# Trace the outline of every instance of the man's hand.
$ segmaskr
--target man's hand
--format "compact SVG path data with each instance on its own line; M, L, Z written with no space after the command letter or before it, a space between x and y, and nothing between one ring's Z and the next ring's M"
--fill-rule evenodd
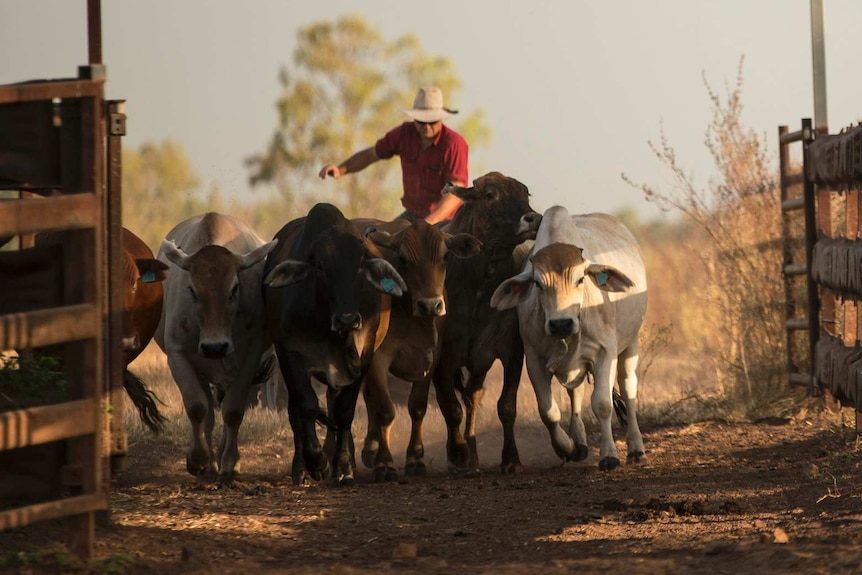
M336 165L330 164L325 166L320 170L319 175L320 179L324 179L328 176L336 179L343 175L342 169Z

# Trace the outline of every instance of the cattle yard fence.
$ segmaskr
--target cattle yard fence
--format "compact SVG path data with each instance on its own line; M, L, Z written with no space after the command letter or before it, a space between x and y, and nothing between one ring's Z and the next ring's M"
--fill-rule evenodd
M79 67L76 78L28 81L0 86L0 189L8 192L0 203L0 238L19 237L19 249L0 251L0 350L14 350L22 357L48 345L60 355L66 396L46 405L21 403L0 394L0 530L18 529L37 522L59 519L67 523L69 549L87 561L93 554L96 519L107 515L110 472L109 457L126 449L122 428L122 357L119 334L122 329L120 163L120 139L125 127L122 103L104 101L105 69L102 63L100 0L86 0L89 65ZM65 231L63 250L33 247L33 235L47 231Z
M862 125L842 130L837 134L814 130L810 119L803 119L800 131L790 132L786 126L779 127L779 149L784 248L784 267L789 384L808 386L816 393L826 392L831 408L850 407L855 409L857 431L862 431L862 308L858 301L862 298L862 204L859 191L862 186ZM802 142L802 166L794 165L790 158L790 145Z

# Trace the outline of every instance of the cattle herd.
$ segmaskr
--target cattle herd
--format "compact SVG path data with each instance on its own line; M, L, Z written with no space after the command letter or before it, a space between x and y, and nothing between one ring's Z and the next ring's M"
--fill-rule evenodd
M156 258L126 229L123 250L139 265L128 272L124 345L130 361L153 338L166 355L170 371L179 389L191 430L187 472L229 484L239 470L238 438L250 390L279 369L287 389L287 412L294 440L293 481L331 479L336 486L355 483L356 467L352 424L359 393L365 397L369 427L361 449L361 459L377 482L399 479L389 441L395 410L389 391L389 374L410 383L408 409L412 422L403 474L422 475L426 472L422 432L431 384L447 427L447 465L453 473L475 470L479 464L475 431L477 410L487 372L498 359L503 367L503 388L496 407L503 428L502 473L517 472L522 469L514 434L518 388L524 361L554 450L563 460L583 460L589 452L580 408L587 384L594 384L590 403L601 428L599 468L607 471L621 464L611 431L611 415L619 395L626 412L627 464L644 464L646 459L637 417L638 334L646 309L646 278L641 254L632 234L615 218L605 214L571 215L560 205L540 214L531 209L526 185L494 171L474 180L472 188L449 187L464 203L453 219L433 226L423 221L349 219L334 205L322 203L286 225L268 243L242 222L230 215L207 213L176 224L163 241ZM146 422L156 430L161 417L141 383L129 374L126 386ZM566 388L572 415L566 430L550 389L553 376ZM135 317L129 294L146 295L148 313ZM213 446L214 421L221 412L222 438ZM318 397L313 381L326 385L325 400ZM317 429L326 430L322 444Z

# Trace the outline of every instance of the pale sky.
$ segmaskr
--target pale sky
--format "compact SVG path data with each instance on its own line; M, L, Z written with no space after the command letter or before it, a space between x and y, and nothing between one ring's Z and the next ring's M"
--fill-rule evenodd
M527 0L437 0L423 3L394 0L253 0L103 0L103 58L107 68L106 97L127 100L128 132L123 145L136 149L142 142L172 139L180 143L208 189L215 181L226 194L250 194L242 159L263 149L276 126L277 72L282 65L290 65L298 28L351 13L360 14L389 40L411 32L427 53L450 56L463 85L460 94L446 103L467 113L481 106L492 129L491 145L471 153L471 179L490 169L518 178L530 188L533 207L539 211L558 203L573 212L614 212L631 205L648 220L659 212L620 177L623 172L637 181L660 187L670 182L646 144L659 138L661 124L682 165L703 183L715 172L703 142L711 111L702 76L722 92L734 84L740 57L744 55L744 123L762 134L777 159L777 127L784 123L797 130L802 117L813 117L809 0ZM0 0L0 83L76 76L78 66L87 63L86 0ZM824 0L829 124L832 133L862 118L859 28L862 23L862 0ZM392 127L404 120L400 110L412 102L393 103ZM339 183L315 179L306 183L309 192ZM321 164L343 158L321 158Z

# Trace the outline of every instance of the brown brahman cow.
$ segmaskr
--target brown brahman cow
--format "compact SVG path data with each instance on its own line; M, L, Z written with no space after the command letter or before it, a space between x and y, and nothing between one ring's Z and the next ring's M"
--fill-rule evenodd
M637 420L637 392L638 334L646 312L647 298L646 272L639 248L631 233L618 219L606 214L570 215L563 207L554 206L542 215L531 257L522 272L501 284L492 297L491 304L502 311L517 306L521 335L524 341L528 372L536 394L540 416L548 429L555 452L564 459L581 460L588 456L587 438L580 414L587 375L593 373L592 409L601 426L599 469L611 470L620 464L611 428L614 386L617 379L626 406L628 462L642 464L646 462L642 437ZM568 433L560 426L560 412L550 388L552 376L567 388L572 406L572 416Z
M182 221L168 233L159 252L159 259L172 265L164 285L165 293L162 317L155 335L157 343L167 355L169 368L182 395L184 407L191 425L191 448L187 456L187 470L193 475L210 474L218 458L218 482L230 484L239 468L238 433L243 419L250 387L269 375L274 360L271 344L266 336L262 290L264 259L276 245L276 241L265 243L247 224L229 215L207 213ZM212 436L215 402L211 385L221 399L223 431L218 454L213 453Z
M159 430L164 420L158 408L155 396L135 374L128 369L129 364L146 348L154 333L161 314L163 294L162 282L166 276L167 265L155 259L151 250L140 238L126 228L122 228L123 308L122 334L123 372L123 385L138 412L143 423L155 433ZM53 307L63 305L62 279L54 286L27 286L27 273L16 274L23 283L18 289L10 283L8 287L13 291L27 289L30 293L25 296L32 301L20 309L12 309L13 301L0 306L2 313L7 313L40 307ZM31 251L40 258L42 268L31 265L23 269L30 271L43 268L42 274L54 268L56 275L62 275L62 268L57 261L49 261L50 253L41 254L39 250L55 248L63 251L68 232L45 232L36 235L34 239L36 249ZM22 258L26 257L31 250L17 252ZM10 257L17 253L9 252Z
M391 223L379 222L371 224L377 229L368 235L406 282L409 297L396 298L392 304L389 330L383 344L375 353L367 376L364 390L368 414L368 431L362 453L363 462L374 471L374 480L396 481L397 477L389 444L389 433L395 416L394 405L389 393L388 372L412 384L408 405L413 425L407 452L406 475L416 475L425 473L421 424L426 411L431 376L439 358L441 333L446 312L445 281L447 264L450 259L470 257L479 252L481 245L477 239L467 234L450 235L420 219L410 224L397 220ZM390 235L385 229L394 225L402 228L407 227Z
M321 417L321 408L311 380L312 376L327 385L335 431L335 443L332 464L334 483L348 486L356 480L351 427L358 395L375 350L382 344L389 326L390 296L400 296L406 289L404 281L392 265L382 258L376 246L332 204L317 204L303 217L289 222L274 236L281 244L268 256L265 298L268 331L273 341L288 391L288 413L294 437L295 449L292 472L294 481L300 482L305 472L318 481L330 474L330 463L319 442L315 424Z

